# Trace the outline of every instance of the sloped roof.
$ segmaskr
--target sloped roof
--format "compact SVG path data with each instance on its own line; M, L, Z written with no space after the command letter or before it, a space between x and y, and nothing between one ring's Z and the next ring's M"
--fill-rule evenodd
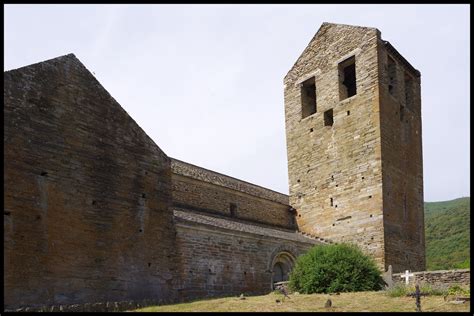
M8 70L3 73L6 73L20 71L26 68L35 67L48 64L65 63L69 61L74 61L78 62L84 66L85 67L80 61L72 52L68 54L56 57L46 60L27 65L17 68Z
M33 80L35 78L31 78L32 74L36 74L51 70L55 71L59 69L61 70L61 74L66 76L71 71L79 71L86 74L92 84L111 100L111 104L115 105L118 111L122 111L133 123L135 132L142 133L146 139L154 145L159 151L160 155L167 156L164 152L139 125L105 88L77 57L72 53L61 56L13 69L4 72L4 82L8 81L14 84L16 81L15 76L25 76ZM48 85L47 81L41 83L44 85ZM26 87L21 87L19 88L23 89Z
M185 222L224 229L231 231L235 231L264 236L268 237L284 239L298 242L315 243L313 244L322 243L329 243L328 241L314 236L305 235L299 232L260 226L242 222L217 216L213 216L201 214L179 208L173 208L173 214L176 221Z
M258 197L282 204L287 205L289 204L289 199L288 195L242 180L191 164L177 159L171 158L171 169L173 173L217 185Z

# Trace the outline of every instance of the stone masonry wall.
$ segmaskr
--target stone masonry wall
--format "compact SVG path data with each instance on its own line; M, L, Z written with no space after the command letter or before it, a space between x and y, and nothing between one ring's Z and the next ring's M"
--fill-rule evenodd
M414 277L409 277L409 284L415 284L416 282L423 283L428 283L432 285L439 286L449 286L453 285L470 286L470 269L460 269L458 270L446 270L430 271L414 272ZM404 273L397 273L392 275L393 283L405 283L405 279L399 276Z
M294 214L290 209L288 202L288 196L271 190L267 189L227 176L177 160L172 158L172 193L174 206L178 207L191 208L197 211L228 216L233 218L256 222L294 230L296 228L295 223ZM231 204L235 204L235 207L231 215Z
M392 266L394 272L402 272L406 270L419 271L425 270L425 254L423 182L421 112L420 73L408 64L390 45L380 39L379 44L380 100L380 120L382 155L383 183L383 197L385 244L385 261ZM388 57L394 62L394 79L389 80L389 72ZM412 85L405 85L405 76L411 77ZM390 83L393 87L392 93L388 92ZM409 96L407 102L406 92Z
M272 270L272 261L280 252L289 252L295 257L316 244L322 243L314 238L306 237L299 233L279 230L274 228L264 228L250 224L239 223L227 218L198 214L188 210L180 209L175 209L174 213L177 230L177 251L181 259L180 273L178 291L182 300L188 300L197 298L246 294L261 294L271 292Z
M290 205L297 210L297 224L300 230L338 242L352 242L358 244L367 253L373 256L381 269L385 269L382 194L382 183L378 81L378 57L377 46L380 35L377 29L344 25L324 23L285 78L285 107L290 195ZM340 94L338 64L351 56L355 56L357 94L341 101ZM301 83L310 77L315 77L317 112L302 119ZM333 112L333 126L325 126L323 113L331 108Z
M174 269L179 260L175 255L175 234L170 207L171 199L171 181L170 160L72 54L4 73L4 307L8 309L20 306L36 306L151 299L161 301L174 299Z

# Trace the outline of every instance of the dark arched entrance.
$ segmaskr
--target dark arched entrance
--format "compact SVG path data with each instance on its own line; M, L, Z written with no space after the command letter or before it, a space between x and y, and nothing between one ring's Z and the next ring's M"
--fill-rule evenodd
M279 262L275 264L273 270L273 280L274 284L276 282L287 281L288 279L288 271L285 271L288 269L281 263Z
M293 255L288 252L279 252L274 258L272 262L272 289L274 289L274 284L278 282L289 281L289 275L294 265L295 259Z

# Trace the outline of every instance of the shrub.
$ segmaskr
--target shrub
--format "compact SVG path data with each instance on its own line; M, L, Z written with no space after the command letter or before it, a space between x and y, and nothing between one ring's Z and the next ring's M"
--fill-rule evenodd
M366 255L355 245L343 244L319 245L312 248L306 253L297 258L293 271L290 273L289 286L291 290L306 294L317 293L350 292L357 291L368 291L379 290L383 288L384 283L380 272L372 258Z
M465 288L458 285L451 285L447 291L448 296L449 295L464 296L470 297L470 289L467 287Z

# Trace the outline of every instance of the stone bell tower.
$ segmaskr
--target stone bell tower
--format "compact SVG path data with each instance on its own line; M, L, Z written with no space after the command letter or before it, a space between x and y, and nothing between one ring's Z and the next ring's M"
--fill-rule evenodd
M420 78L420 74L389 42L382 40L380 31L375 28L323 23L320 28L284 79L286 130L290 195L290 205L296 209L297 224L301 231L339 242L355 243L374 258L382 270L392 265L394 273L407 270L420 271L425 269L425 255L422 156Z

